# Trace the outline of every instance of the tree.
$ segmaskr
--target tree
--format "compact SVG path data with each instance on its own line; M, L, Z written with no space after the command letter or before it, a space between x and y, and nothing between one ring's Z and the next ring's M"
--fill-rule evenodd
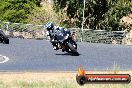
M126 16L131 13L132 13L132 1L130 0L116 0L116 2L112 2L108 3L111 5L109 5L109 9L105 15L104 13L104 19L100 21L98 25L97 26L98 30L99 29L111 30L118 31L126 29L123 27L125 26L120 23L120 19L124 16Z
M108 30L117 30L122 29L119 23L121 18L122 17L132 12L132 1L130 0L86 0L85 19L85 28L95 29ZM65 18L63 22L64 23L66 23L71 26L77 27L81 27L82 19L83 0L54 0L54 8L56 12L64 14L65 14L65 12L68 17L68 22ZM66 20L67 22L64 21ZM72 24L74 25L71 25Z
M48 21L52 21L53 22L57 25L61 24L60 23L60 21L61 17L57 15L53 9L53 5L49 3L43 2L41 2L41 7L34 8L31 12L31 13L28 17L30 23L35 24L44 24L48 22Z
M36 7L40 6L39 1L35 0L1 0L0 7L0 13L1 11L0 16L0 20L4 21L17 22L27 23L28 21L28 19L27 19L31 11Z

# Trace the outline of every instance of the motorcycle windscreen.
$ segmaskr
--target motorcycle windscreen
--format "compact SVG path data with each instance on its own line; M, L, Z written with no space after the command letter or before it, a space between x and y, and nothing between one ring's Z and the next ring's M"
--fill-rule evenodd
M55 35L58 41L63 42L65 40L65 36L68 34L63 30L56 30Z

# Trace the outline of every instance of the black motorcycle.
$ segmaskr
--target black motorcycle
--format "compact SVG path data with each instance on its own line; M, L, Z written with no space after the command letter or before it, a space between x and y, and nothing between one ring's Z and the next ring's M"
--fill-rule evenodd
M79 55L79 53L77 51L77 46L76 42L72 39L71 33L68 29L62 28L60 28L57 30L58 29L54 30L54 33L52 37L50 35L51 42L53 40L55 41L53 41L58 49L62 49L62 52L66 51L67 52L72 54L73 55Z
M9 39L8 38L2 30L0 30L0 42L4 44L9 44Z

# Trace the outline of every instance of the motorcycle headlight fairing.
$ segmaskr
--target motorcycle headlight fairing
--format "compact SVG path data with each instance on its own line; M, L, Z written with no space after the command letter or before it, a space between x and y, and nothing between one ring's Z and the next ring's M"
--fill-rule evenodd
M69 36L69 35L68 33L65 37L66 40Z

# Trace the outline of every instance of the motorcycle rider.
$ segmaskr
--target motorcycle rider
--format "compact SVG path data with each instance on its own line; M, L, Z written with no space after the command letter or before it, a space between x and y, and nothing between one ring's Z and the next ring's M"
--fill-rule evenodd
M49 22L43 26L47 29L47 36L49 36L50 40L51 44L52 43L54 51L55 50L62 49L62 52L67 51L65 52L71 53L75 55L79 55L79 53L77 51L77 44L76 43L72 38L70 30L67 29L62 27L58 27L54 26L53 22Z
M54 22L48 22L45 26L46 30L47 28L47 34L46 32L47 36L50 36L50 42L52 43L53 47L54 50L58 50L59 48L58 47L57 40L54 39L55 31L55 30L59 30L59 27L55 27L53 23Z

